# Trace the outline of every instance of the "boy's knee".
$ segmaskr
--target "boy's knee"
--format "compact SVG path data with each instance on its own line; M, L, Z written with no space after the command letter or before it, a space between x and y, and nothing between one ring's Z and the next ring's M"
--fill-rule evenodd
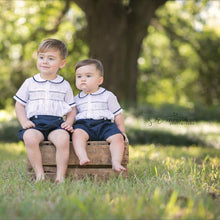
M23 139L25 144L33 144L31 145L39 144L42 140L43 142L44 138L43 134L39 131L35 129L28 129L24 132L23 137Z
M72 140L79 138L87 141L89 138L89 137L86 131L85 131L81 129L78 129L74 130L74 131L72 135Z
M123 143L124 142L124 138L123 138L122 134L118 134L120 133L116 134L115 134L109 137L108 137L106 141L109 142L119 142Z
M69 141L69 135L68 131L67 131L63 129L56 129L49 133L48 137L48 141L49 140L53 142L56 141L54 142L59 142L59 141L63 142L65 141Z

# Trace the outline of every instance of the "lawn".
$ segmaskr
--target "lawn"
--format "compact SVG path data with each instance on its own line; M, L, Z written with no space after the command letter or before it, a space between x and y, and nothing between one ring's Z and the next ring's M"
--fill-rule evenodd
M18 123L10 114L6 115L0 112L0 214L0 220L21 220L26 219L31 220L90 219L94 220L141 219L213 219L220 220L220 137L219 111L215 111L215 121L203 121L199 118L194 118L199 114L178 109L178 117L173 118L174 113L170 116L170 108L150 117L143 116L146 109L138 115L138 110L136 115L125 111L125 121L130 142L129 153L129 177L125 179L121 177L112 179L103 182L89 179L71 181L68 177L64 184L58 185L49 181L35 183L26 175L26 151L23 143L17 141L17 131L19 127Z
M100 182L88 179L82 180L73 180L72 183L68 177L64 184L58 185L49 181L36 183L26 176L26 154L23 143L5 143L1 142L0 148L0 219L35 219L102 219L192 219L220 219L220 188L219 184L220 176L220 152L218 149L199 146L165 146L157 144L141 145L130 146L130 160L129 167L130 175L128 179L118 178L113 178L106 182Z

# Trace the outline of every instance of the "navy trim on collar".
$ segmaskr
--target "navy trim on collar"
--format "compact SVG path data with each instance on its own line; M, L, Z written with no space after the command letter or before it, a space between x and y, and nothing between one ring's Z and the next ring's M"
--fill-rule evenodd
M99 91L95 91L97 92L87 94L83 91L81 91L78 95L79 98L83 98L89 95L95 96L98 95L102 94L107 90L101 87L97 90Z
M64 78L63 77L59 75L53 80L45 80L41 78L40 75L41 74L38 74L32 77L34 81L39 82L37 83L42 83L49 82L55 84L59 84L63 82L64 80ZM36 77L40 77L40 78L40 80L37 80ZM59 80L61 81L58 81Z

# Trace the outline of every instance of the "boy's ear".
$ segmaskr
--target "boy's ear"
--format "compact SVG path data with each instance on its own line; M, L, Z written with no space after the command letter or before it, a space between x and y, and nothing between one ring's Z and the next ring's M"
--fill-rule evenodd
M63 68L66 64L66 59L64 59L61 61L60 68Z
M102 84L104 79L102 75L101 77L100 75L98 84L101 85Z

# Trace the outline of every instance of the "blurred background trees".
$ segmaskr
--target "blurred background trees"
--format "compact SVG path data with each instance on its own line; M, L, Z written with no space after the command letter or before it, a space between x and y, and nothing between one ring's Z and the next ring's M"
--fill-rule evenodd
M162 8L157 11L157 18L152 20L152 26L149 27L149 35L145 39L142 54L139 59L141 77L139 79L140 92L145 88L144 96L139 99L154 103L156 99L160 103L166 102L171 103L176 103L184 105L200 104L211 105L219 104L220 98L219 87L220 79L219 75L220 71L218 63L220 56L220 43L219 39L220 35L220 18L216 18L215 22L218 23L218 27L212 25L208 19L204 15L211 7L210 3L215 3L215 9L220 6L216 1L210 2L203 2L186 1L184 4L169 2Z
M0 75L1 80L0 89L0 109L13 104L13 96L25 78L37 73L36 64L36 50L39 44L43 39L51 37L58 38L65 41L68 47L69 53L66 66L60 73L70 82L76 94L74 83L74 65L78 60L89 57L99 58L103 61L105 69L105 87L113 90L119 96L120 101L131 102L138 104L149 104L156 105L166 103L174 104L188 107L192 107L197 104L210 106L220 104L220 67L218 63L220 59L220 24L213 26L207 12L212 9L219 9L218 1L151 1L147 4L143 1L133 1L129 0L117 1L90 1L88 9L81 0L72 1L68 0L63 1L53 0L38 1L13 0L9 1L0 1L0 64L1 68ZM131 33L137 33L138 24L142 24L139 28L143 31L136 36ZM112 17L105 25L105 21L110 13ZM133 55L129 47L135 47L137 45ZM141 15L137 10L140 6L143 10ZM135 37L132 42L131 36ZM91 25L94 21L95 26Z

